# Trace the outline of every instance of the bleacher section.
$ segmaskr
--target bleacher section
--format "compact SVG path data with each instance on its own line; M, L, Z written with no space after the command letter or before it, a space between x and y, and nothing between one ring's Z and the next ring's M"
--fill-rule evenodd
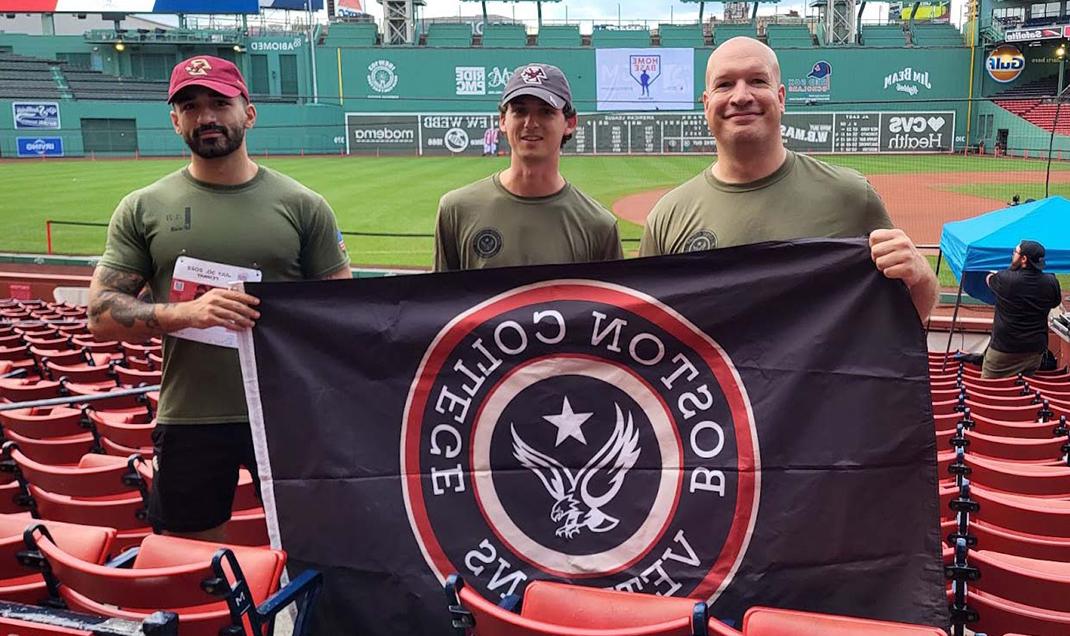
M1065 454L1070 430L1066 421L1070 410L1070 376L1065 368L1017 378L982 379L980 368L930 351L929 362L932 409L935 421L940 482L941 536L946 538L943 554L956 630L965 623L973 632L993 634L1070 634L1070 614L1062 596L1053 591L1066 588L1070 565L1070 471ZM962 611L968 604L976 613Z
M757 31L755 26L751 24L719 24L715 26L713 33L713 44L716 46L734 37L748 37L757 38Z
M484 47L523 47L527 45L527 37L526 28L521 24L490 24L485 26L483 30L482 43Z
M472 33L471 26L466 23L433 23L428 27L426 38L426 45L436 47L468 47L472 45Z
M701 24L680 25L670 24L660 24L658 28L659 36L660 46L665 47L700 48L705 46L704 37Z
M3 53L0 57L0 98L21 98L58 99L63 97L62 88L55 76L53 69L61 64L60 62Z
M813 37L807 26L803 25L770 24L766 27L767 43L770 47L777 48L789 48L812 47L814 43Z
M379 43L379 33L375 23L331 23L324 41L325 46L373 46Z
M541 47L578 47L582 45L582 37L580 32L579 25L568 24L570 25L543 25L540 29L537 36L537 45Z
M953 26L949 24L923 24L915 23L912 28L913 43L917 46L964 46L964 40L962 34Z
M98 71L74 70L65 70L64 74L71 92L76 99L89 100L129 100L166 101L168 81L156 81L117 77L104 74Z
M1057 93L1057 76L1048 76L1004 91L994 100L995 104L1041 128L1050 131L1054 130L1060 134L1070 134L1070 107L1064 104L1061 108L1050 99ZM1058 112L1058 122L1055 121Z
M904 47L907 43L907 35L902 26L898 25L863 25L861 29L862 45L873 47Z
M612 29L599 26L595 26L592 32L591 45L597 48L622 48L635 47L642 48L651 46L650 32L645 29L635 30Z

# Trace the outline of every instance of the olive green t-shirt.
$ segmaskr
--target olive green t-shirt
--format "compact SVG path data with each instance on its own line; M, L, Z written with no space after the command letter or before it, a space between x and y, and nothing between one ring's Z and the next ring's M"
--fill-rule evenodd
M441 198L435 232L435 272L523 265L586 262L623 258L615 217L597 202L568 183L557 193L544 197L520 197L505 189L496 174L448 193Z
M866 236L872 230L893 227L881 199L863 176L854 170L831 165L807 156L788 151L785 161L773 174L754 182L742 184L727 184L716 179L709 168L665 195L657 202L647 219L638 255L648 256L679 253L769 241L778 241L802 238L845 238Z
M288 177L260 165L256 177L239 186L219 186L197 181L184 168L124 197L111 218L102 266L142 275L149 282L156 302L168 302L176 259L181 256L260 270L264 281L285 281L321 278L346 266L349 261L332 211L324 198ZM237 350L166 336L163 347L163 372L158 421L165 424L186 424L246 422L248 417Z

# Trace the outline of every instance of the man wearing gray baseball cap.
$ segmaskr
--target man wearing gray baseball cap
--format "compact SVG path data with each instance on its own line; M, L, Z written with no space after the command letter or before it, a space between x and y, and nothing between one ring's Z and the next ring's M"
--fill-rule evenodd
M510 147L510 166L505 170L443 195L440 201L435 231L435 272L521 265L599 261L623 258L615 217L596 201L566 181L559 171L561 152L578 125L568 80L557 66L533 63L517 68L506 86L499 105L499 126Z

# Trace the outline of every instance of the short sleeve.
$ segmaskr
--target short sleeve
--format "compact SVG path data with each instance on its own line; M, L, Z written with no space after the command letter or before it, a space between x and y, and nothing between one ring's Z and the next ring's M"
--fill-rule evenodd
M663 206L664 198L657 202L647 217L642 237L640 243L638 256L641 257L662 255L666 253L662 243L664 239L664 228L661 219L666 215Z
M316 194L316 199L310 209L306 225L301 254L301 268L306 279L320 279L349 265L349 257L333 211L325 199Z
M441 199L437 213L434 240L434 264L433 271L437 272L461 270L455 233L448 207L444 199Z
M893 229L894 225L891 220L883 201L871 184L867 181L866 186L865 223L867 227L867 232L879 229Z
M617 222L613 222L608 231L604 248L600 256L600 260L619 260L624 258Z
M139 274L147 280L153 276L152 261L144 231L138 213L138 208L135 195L128 195L119 204L113 214L108 227L105 250L100 262L101 265L113 269Z

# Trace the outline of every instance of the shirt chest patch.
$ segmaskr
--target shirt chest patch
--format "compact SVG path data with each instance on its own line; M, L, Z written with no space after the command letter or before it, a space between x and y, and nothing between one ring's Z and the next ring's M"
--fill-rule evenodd
M165 219L166 223L169 228L170 232L189 231L192 226L192 214L191 207L185 207L182 212L167 213Z
M496 228L483 228L476 232L472 240L472 249L480 258L490 258L496 255L501 251L503 244L503 239L501 234Z

